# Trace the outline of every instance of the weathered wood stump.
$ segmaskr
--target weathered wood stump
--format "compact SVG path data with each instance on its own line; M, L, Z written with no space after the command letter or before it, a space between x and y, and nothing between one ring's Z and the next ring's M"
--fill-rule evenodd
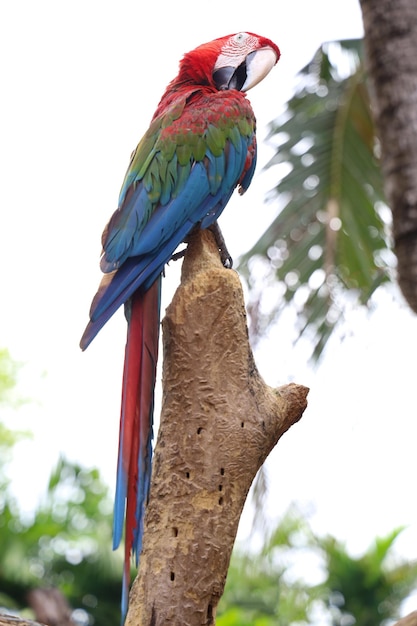
M183 263L182 280L163 321L163 345L164 349L162 413L155 453L150 500L147 508L140 570L131 592L127 626L189 626L214 624L216 608L223 591L232 550L243 506L255 475L278 440L301 417L306 406L307 387L291 384L275 389L267 386L258 373L249 343L242 287L237 272L222 267L217 247L210 232L198 231L193 234Z

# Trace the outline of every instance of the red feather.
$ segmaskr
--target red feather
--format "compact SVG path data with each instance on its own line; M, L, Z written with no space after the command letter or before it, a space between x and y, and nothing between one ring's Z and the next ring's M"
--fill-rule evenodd
M114 518L114 547L119 546L125 518L125 557L123 583L122 610L125 615L127 609L128 589L130 577L130 555L134 553L137 562L141 546L141 540L144 512L148 497L150 480L152 455L152 422L157 359L158 355L160 305L160 278L144 293L139 289L133 296L127 305L128 331L125 354L120 425L119 451Z

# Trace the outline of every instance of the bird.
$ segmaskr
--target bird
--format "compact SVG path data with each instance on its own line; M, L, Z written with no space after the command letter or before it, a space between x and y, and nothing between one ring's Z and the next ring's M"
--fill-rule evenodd
M269 39L250 32L239 32L207 42L184 54L179 64L178 74L168 85L159 102L148 129L132 154L119 196L118 206L103 231L100 267L104 275L91 304L88 323L80 341L80 348L84 351L117 309L124 305L127 322L127 334L123 375L119 441L113 523L113 548L118 549L124 533L125 548L121 603L122 625L127 615L131 556L135 557L137 567L141 550L144 513L149 495L152 459L153 416L160 319L161 286L164 267L173 257L178 247L194 228L211 228L221 241L217 220L237 187L241 195L249 187L255 170L257 153L255 116L246 93L266 76L280 59L280 49ZM225 265L232 265L228 253L222 250Z

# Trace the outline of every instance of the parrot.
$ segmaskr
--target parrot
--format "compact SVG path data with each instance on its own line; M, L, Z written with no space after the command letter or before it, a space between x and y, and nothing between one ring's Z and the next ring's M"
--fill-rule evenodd
M245 192L252 180L257 159L256 120L246 92L262 80L280 59L280 49L271 40L250 32L238 32L203 44L182 56L177 77L169 83L158 104L148 129L132 154L119 196L118 207L103 230L100 268L104 275L91 304L88 323L79 343L83 351L120 306L124 305L127 322L127 335L123 373L118 456L113 521L113 548L118 549L124 533L125 547L121 607L123 625L127 613L130 578L130 558L134 556L138 565L142 542L144 513L149 496L152 459L153 415L159 338L161 285L165 265L175 256L175 252L194 228L211 228L222 242L217 220L237 187L240 194Z

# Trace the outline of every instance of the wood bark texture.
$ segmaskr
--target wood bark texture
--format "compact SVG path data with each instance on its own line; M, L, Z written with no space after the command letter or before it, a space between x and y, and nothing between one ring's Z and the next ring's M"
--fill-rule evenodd
M367 65L371 86L371 101L377 132L381 145L381 159L387 200L393 212L393 229L395 250L398 261L398 283L411 308L417 313L417 4L416 0L360 0L365 32L365 48L367 55Z
M46 625L41 623L30 620L25 619L17 616L7 615L0 614L0 626L44 626Z
M396 622L394 626L417 626L417 611L414 611L405 617Z
M306 407L308 388L293 383L274 389L266 385L258 373L249 344L242 288L237 273L222 266L212 234L206 230L192 234L183 264L182 280L163 321L163 405L154 461L150 498L145 518L145 527L139 573L131 590L126 626L193 626L214 624L217 604L223 592L231 553L245 499L257 471L281 436L300 419Z

